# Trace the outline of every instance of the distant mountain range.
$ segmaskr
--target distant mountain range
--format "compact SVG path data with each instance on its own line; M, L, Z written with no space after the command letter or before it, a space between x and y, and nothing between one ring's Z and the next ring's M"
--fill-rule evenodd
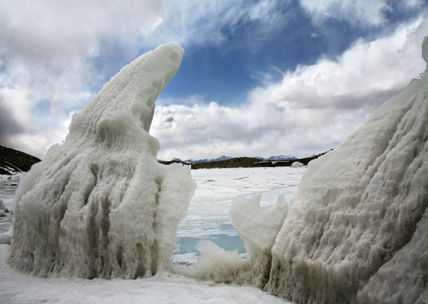
M194 162L194 160L183 161L176 159L169 161L157 160L161 163L167 165L174 163L181 163L187 165L191 164L191 169L200 169L223 168L237 168L260 167L277 167L292 166L294 162L299 162L304 165L306 165L311 161L330 151L327 151L314 156L303 158L297 158L291 155L286 155L274 156L267 159L259 157L235 157L235 158L224 156L216 159L205 161L207 160L202 160L202 162ZM189 163L191 161L194 163Z
M298 158L290 154L288 154L284 155L272 156L266 159L262 159L265 160L278 161L289 160L298 159Z
M175 162L180 162L194 164L224 161L229 160L234 158L235 157L226 156L224 155L214 159L205 159L193 160L195 159L182 160L178 158L173 158L172 161ZM254 158L262 160L276 161L291 160L296 159L298 158L290 154L289 154L284 155L272 156L268 158L257 157L259 156L254 157ZM159 162L163 162L165 161L161 161Z
M290 166L296 161L300 162L304 165L306 165L312 160L328 152L329 151L309 157L299 159L294 156L289 154L285 155L272 156L268 158L256 157L236 157L224 156L214 159L187 160L183 161L177 158L176 158L171 161L158 161L163 164L182 163L191 164L191 169L218 168L228 168L251 167L267 167ZM40 161L38 158L22 152L13 149L0 146L0 175L13 175L26 172L30 169L32 165Z

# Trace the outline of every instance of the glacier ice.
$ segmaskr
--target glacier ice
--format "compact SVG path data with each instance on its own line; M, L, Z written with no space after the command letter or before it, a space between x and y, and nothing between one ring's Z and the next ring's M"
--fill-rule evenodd
M295 198L272 249L272 262L269 280L264 289L274 294L302 303L426 303L428 299L428 93L428 70L421 80L413 80L403 91L386 102L374 112L362 126L335 150L310 163L304 175ZM422 46L424 59L428 62L428 38L426 37Z
M178 224L185 216L190 199L194 192L195 184L190 175L190 166L175 165L167 166L157 164L156 155L160 147L159 142L148 133L153 116L155 100L176 73L180 65L184 51L177 43L172 42L163 45L141 56L125 67L105 85L99 93L94 96L84 108L73 116L65 143L51 147L43 161L33 166L20 182L16 195L13 241L11 247L10 263L20 270L43 276L62 275L89 278L97 277L108 278L116 277L129 278L148 276L171 269L172 255L176 247L176 235Z

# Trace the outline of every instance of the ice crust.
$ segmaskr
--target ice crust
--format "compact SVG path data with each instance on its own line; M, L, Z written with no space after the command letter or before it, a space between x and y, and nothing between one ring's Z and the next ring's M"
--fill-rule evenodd
M120 277L127 278L145 277L164 271L169 271L172 264L172 256L176 246L176 235L178 224L185 216L190 199L194 192L195 184L190 175L190 167L179 165L166 166L158 164L156 155L160 147L159 142L148 133L153 116L156 99L178 70L184 51L177 43L171 42L141 56L125 67L102 88L83 109L73 116L68 136L63 144L51 147L43 161L33 166L28 174L21 179L16 195L15 214L10 263L21 270L42 276L61 275L89 278L99 277L106 278Z
M422 80L413 80L406 89L386 102L372 114L362 126L335 150L309 164L288 214L272 248L272 263L269 280L263 290L302 303L427 303L428 299L428 99L428 74L426 70ZM428 60L428 37L423 42L423 59Z

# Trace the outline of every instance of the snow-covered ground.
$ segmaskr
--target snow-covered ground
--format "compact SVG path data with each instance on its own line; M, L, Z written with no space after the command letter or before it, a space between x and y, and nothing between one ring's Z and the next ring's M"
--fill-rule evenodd
M18 272L7 264L9 245L5 244L11 235L11 217L0 218L0 240L2 234L5 240L0 247L0 303L7 303L290 303L253 287L219 284L208 282L202 282L176 275L165 275L159 274L151 278L128 280L117 279L111 280L96 279L90 280L75 278L42 278ZM196 263L198 253L194 246L200 239L208 239L227 250L238 250L240 254L245 255L246 251L242 241L230 221L228 213L233 199L237 196L249 197L256 193L262 193L262 207L275 204L279 195L283 193L288 203L294 196L305 168L278 167L273 168L204 169L192 171L192 175L198 186L190 204L187 216L179 226L177 240L180 244L180 250L174 257L178 263ZM11 209L18 179L0 181L0 196L7 208Z

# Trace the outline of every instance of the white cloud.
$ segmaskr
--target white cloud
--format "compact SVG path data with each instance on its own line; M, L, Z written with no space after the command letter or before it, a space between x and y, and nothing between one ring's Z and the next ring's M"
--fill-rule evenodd
M300 0L302 7L310 14L314 24L320 25L326 20L331 18L350 22L351 24L361 26L359 27L381 26L388 22L386 15L387 11L391 10L391 1L385 0L373 0L369 1L363 0ZM402 11L407 8L413 8L422 6L423 2L422 0L411 0L407 1L401 1L394 3L398 5Z
M390 95L406 85L410 79L418 77L421 67L425 63L421 57L421 43L428 29L427 21L421 17L412 23L399 26L393 35L372 41L357 40L355 44L335 60L321 59L313 66L298 66L296 70L287 72L280 83L272 84L266 89L258 89L252 93L257 99L269 100L280 106L287 108L322 108L326 107L343 108L360 108L364 106L373 107L380 104L371 99Z
M257 21L258 26L254 33L262 37L274 37L287 21L287 15L276 9L276 4L284 2L264 0L249 4L246 0L232 1L224 0L214 1L168 0L135 1L127 0L90 0L60 1L2 0L0 4L0 100L1 118L5 121L6 114L9 128L0 129L0 144L6 144L41 157L49 146L64 139L71 114L82 106L94 92L92 87L101 85L124 64L128 63L140 53L174 39L184 46L209 44L228 46L228 39L221 30L226 26L231 32L240 27L243 20ZM263 86L250 92L246 105L238 107L223 107L213 103L209 104L197 96L190 97L176 106L171 99L165 106L158 107L152 130L158 136L163 147L160 157L195 157L199 155L216 156L220 154L269 156L276 153L294 153L301 156L337 145L384 99L401 88L421 71L420 44L428 28L420 19L409 25L402 26L391 36L371 41L360 40L335 61L322 59L312 66L300 66L294 71L285 72L282 81L275 83L265 74ZM312 17L321 22L328 16L373 25L383 24L382 10L387 9L386 1L345 1L327 0L322 2L305 0L302 4ZM257 39L251 39L252 48L257 49ZM415 0L407 3L417 7L420 3Z
M384 10L388 9L387 0L374 0L370 1L360 0L301 0L301 5L307 12L311 14L315 23L321 22L328 18L332 18L343 19L351 22L352 23L358 23L378 26L384 24L386 20L384 19L383 12Z
M0 116L0 124L2 131L0 135L2 142L6 142L13 147L39 157L44 156L42 151L46 151L53 143L65 138L68 131L68 126L59 126L55 128L51 128L50 122L33 114L35 110L35 102L28 99L28 95L24 90L0 89L0 111L2 112ZM62 113L58 113L60 120L65 118Z
M335 147L360 125L370 113L389 97L401 90L414 78L424 71L425 64L421 57L421 45L424 35L428 33L428 19L422 18L401 26L389 36L372 41L358 40L354 45L335 60L322 59L312 66L299 66L295 71L286 71L281 81L256 88L249 93L247 106L233 107L218 106L214 101L208 104L202 101L194 106L177 105L157 106L151 132L160 140L162 147L159 158L170 159L179 155L183 158L192 158L202 155L209 157L217 157L223 154L234 156L266 156L289 153L304 157Z
M39 130L41 123L47 129L61 129L70 114L82 107L93 93L93 87L99 87L119 70L121 66L129 62L142 52L152 49L162 43L173 40L177 41L183 45L222 44L228 42L221 32L222 26L234 27L244 15L251 19L256 19L263 24L263 31L270 31L269 25L277 21L268 17L263 9L269 9L271 14L275 13L270 7L275 3L271 1L262 1L257 4L249 4L245 1L205 1L202 6L199 1L158 0L142 1L120 0L84 0L66 1L46 0L42 1L20 0L5 0L0 2L0 89L13 91L20 96L20 106L14 107L18 101L7 94L3 98L2 104L7 104L13 113L14 125L26 125L26 128L13 128L16 132L0 136L1 144L22 148L41 157L46 150L46 145L25 135L28 129ZM46 140L48 145L63 140L63 132L51 132ZM38 113L36 108L44 108L44 114ZM8 131L4 129L0 133Z

